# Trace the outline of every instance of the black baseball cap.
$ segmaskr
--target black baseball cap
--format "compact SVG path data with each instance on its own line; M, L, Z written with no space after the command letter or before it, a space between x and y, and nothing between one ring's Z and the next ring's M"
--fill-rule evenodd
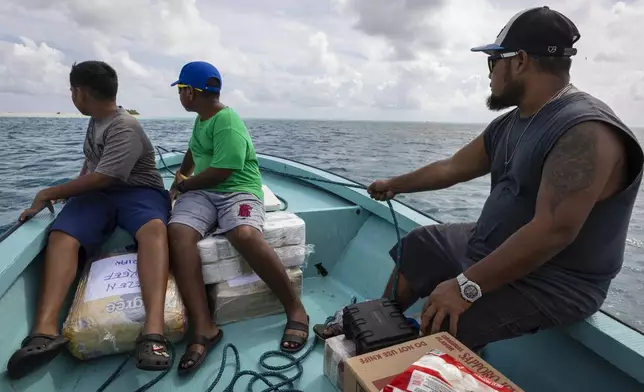
M472 48L472 51L490 54L523 50L529 54L554 57L569 57L577 54L577 49L572 45L579 40L580 34L573 22L561 13L551 9L546 6L524 10L514 15L499 33L495 43Z

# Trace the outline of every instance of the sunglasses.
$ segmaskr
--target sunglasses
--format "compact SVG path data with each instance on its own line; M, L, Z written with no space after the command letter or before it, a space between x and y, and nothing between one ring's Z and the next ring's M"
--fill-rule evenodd
M490 73L492 73L493 69L498 61L504 59L513 57L518 55L518 52L506 52L504 53L503 53L492 55L488 57L488 68Z
M178 92L180 93L182 88L192 88L197 91L201 92L204 90L197 88L195 88L191 86L183 84L177 84Z

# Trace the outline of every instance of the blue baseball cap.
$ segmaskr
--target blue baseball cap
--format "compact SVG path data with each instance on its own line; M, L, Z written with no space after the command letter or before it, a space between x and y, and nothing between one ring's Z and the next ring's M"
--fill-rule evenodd
M208 80L212 78L218 79L220 83L220 86L223 85L221 76L217 68L211 64L203 61L194 61L184 65L180 72L179 79L170 86L181 85L189 86L194 88L217 93L221 91L221 87L208 86Z

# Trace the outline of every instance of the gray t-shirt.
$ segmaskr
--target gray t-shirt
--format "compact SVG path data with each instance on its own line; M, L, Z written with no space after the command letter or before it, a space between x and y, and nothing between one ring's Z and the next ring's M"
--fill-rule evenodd
M90 119L84 144L84 153L87 164L87 173L96 172L115 178L123 184L131 186L146 186L158 188L164 188L163 181L156 168L155 155L153 147L138 120L120 106L117 111L110 117L97 121Z

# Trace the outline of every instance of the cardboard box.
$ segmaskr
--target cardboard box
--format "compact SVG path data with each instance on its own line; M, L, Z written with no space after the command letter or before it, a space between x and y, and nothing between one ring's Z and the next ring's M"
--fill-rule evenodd
M347 360L345 364L343 392L380 392L394 377L403 372L414 362L421 358L431 349L436 349L448 354L479 375L486 377L514 391L523 392L520 388L466 347L448 333L443 332L362 355Z
M263 317L284 312L284 307L265 282L253 273L224 282L212 285L207 288L207 293L210 299L214 304L214 319L217 324L222 325L239 321ZM298 298L302 297L303 281L302 270L298 267L285 269Z

